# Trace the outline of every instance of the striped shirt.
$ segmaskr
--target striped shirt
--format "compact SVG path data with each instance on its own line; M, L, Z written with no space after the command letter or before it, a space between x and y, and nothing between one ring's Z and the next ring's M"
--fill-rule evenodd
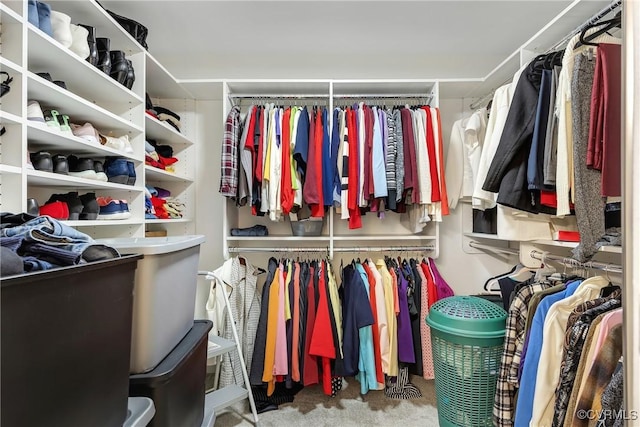
M236 106L231 109L226 121L222 147L221 160L221 170L220 187L219 191L223 196L231 198L236 198L238 190L238 148L240 136L240 108Z

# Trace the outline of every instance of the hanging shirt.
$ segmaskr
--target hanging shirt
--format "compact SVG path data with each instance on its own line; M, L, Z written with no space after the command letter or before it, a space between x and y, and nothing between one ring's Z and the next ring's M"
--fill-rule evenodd
M273 370L273 375L285 375L288 373L287 350L285 314L286 308L285 296L286 290L284 274L284 267L282 262L279 267L278 278L278 310L276 336L275 362Z
M441 119L440 110L437 108L431 107L432 118L434 121L433 125L434 137L436 144L437 160L437 164L439 172L440 193L441 201L441 205L440 210L442 215L449 215L448 192L445 178L446 174L444 158L444 154Z
M402 122L404 149L404 161L405 177L404 188L405 192L411 192L411 199L406 201L412 203L417 203L419 196L419 185L416 158L417 160L416 150L416 146L414 134L412 114L411 110L407 108L403 108L401 112L402 118Z
M292 184L291 167L292 156L291 155L291 116L292 110L288 107L284 112L282 122L282 144L281 157L282 155L281 166L282 172L280 188L280 196L282 213L286 215L291 211L294 201L294 192Z
M344 376L355 376L358 372L358 365L360 350L360 345L359 332L360 328L373 324L373 316L362 278L353 265L349 264L343 268L343 275L344 299L342 308L343 312L343 321L344 333L343 338L344 372Z
M350 172L349 170L350 166L349 153L350 153L348 121L347 119L348 115L347 111L342 110L339 117L340 121L340 132L342 144L340 148L341 158L340 164L341 178L341 190L340 194L341 210L341 219L349 219L349 176Z
M230 198L236 198L238 189L238 148L240 136L240 107L234 106L227 117L225 124L225 129L222 147L221 164L221 175L219 192L224 196Z
M251 200L252 172L252 162L251 151L246 150L251 129L250 128L251 119L255 106L250 106L245 118L245 119L238 149L240 158L239 167L238 197L235 203L239 206L244 206L247 202Z
M399 306L400 312L398 316L398 357L400 362L409 363L415 363L415 358L412 335L411 324L407 296L408 286L408 282L403 273L398 269L396 273L398 281L398 286Z
M432 197L432 189L430 163L429 155L427 147L426 132L426 113L422 110L411 111L413 122L414 136L417 168L418 183L418 190L415 191L418 196L415 202L423 204L430 204Z
M270 204L269 200L270 190L270 172L271 154L272 144L275 138L274 132L275 132L274 126L275 110L273 104L265 104L264 121L264 131L262 136L264 141L262 164L262 178L263 184L261 190L261 202L260 211L264 214L268 212Z
M429 168L431 187L431 195L430 202L441 202L440 188L439 169L438 164L439 160L436 145L436 135L434 131L434 123L436 119L435 115L430 107L426 106L421 109L425 112L421 115L425 118L426 141L429 163Z
M367 262L361 264L367 278L368 283L369 299L374 319L374 322L372 326L373 348L373 354L375 362L375 374L377 381L377 385L374 389L379 389L384 383L384 375L382 369L382 364L380 346L380 330L377 305L377 301L375 285L375 279L371 270Z
M390 210L396 210L397 188L398 184L397 183L396 166L397 158L397 144L394 114L392 110L388 109L385 113L386 117L387 137L384 141L386 143L385 152L385 159L386 163L385 167L386 173L386 179L388 195L387 205Z
M358 131L356 127L356 120L357 112L350 109L348 112L348 121L349 155L348 198L349 220L349 229L357 229L362 227L360 211L358 204L359 168L359 152Z
M342 146L344 143L340 122L340 117L341 111L337 107L333 112L332 122L331 124L332 128L331 147L331 166L333 170L333 180L332 184L333 200L334 203L339 205L341 202L341 188L342 166Z
M292 187L294 190L294 205L300 207L301 207L303 202L302 189L302 174L300 169L298 166L298 162L294 153L295 151L296 143L298 139L298 127L300 119L303 113L306 114L306 111L294 106L292 114L293 119L291 125L292 127L291 132L290 145L291 143L290 152L292 157L291 160L291 167Z
M319 277L319 296L318 303L309 352L312 355L321 357L322 365L322 380L323 390L325 394L330 396L332 394L331 385L331 372L330 359L336 359L336 350L334 346L330 317L328 296L323 267L321 262Z
M361 394L365 394L370 390L374 390L378 388L373 340L373 331L372 324L359 328L359 338L360 342L358 368L359 371L355 378L361 383ZM370 301L369 287L366 272L361 264L356 264L356 269L360 275L361 279L361 284L366 292L366 300ZM376 314L372 313L373 317Z
M300 323L300 264L296 262L294 266L293 293L292 333L292 350L291 355L292 373L291 371L292 380L296 382L300 382L299 345L301 332Z
M275 381L274 370L276 354L278 319L280 307L279 306L279 273L276 269L269 291L269 304L267 324L267 331L265 353L265 358L262 381L267 383L267 396L272 395L275 390Z
M373 110L374 115L373 126L372 168L373 172L374 196L375 198L388 197L387 186L386 172L384 150L383 134L377 108L375 106Z
M322 108L322 123L323 127L322 146L322 180L323 202L324 206L333 206L333 187L335 172L335 163L332 163L332 157L331 142L330 138L331 134L328 112L326 108Z
M405 170L404 145L405 147L403 136L404 134L402 120L402 115L400 110L395 110L393 115L395 124L396 156L395 171L396 169L396 202L400 202L403 198L405 185Z
M309 280L307 288L307 295L306 326L304 346L303 381L304 386L316 384L319 382L319 375L317 358L310 353L311 341L313 334L316 316L317 305L316 302L316 289L317 281L316 279L318 272L316 268L309 266Z
M294 158L297 163L298 171L300 175L302 183L304 184L306 175L309 147L309 134L310 122L308 110L304 107L299 115L296 131L294 154Z
M397 337L397 320L394 308L394 298L393 279L383 259L376 260L375 266L380 274L383 291L384 304L384 308L386 315L387 324L386 333L386 339L388 343L388 351L382 351L382 362L383 372L390 376L397 376L398 372Z

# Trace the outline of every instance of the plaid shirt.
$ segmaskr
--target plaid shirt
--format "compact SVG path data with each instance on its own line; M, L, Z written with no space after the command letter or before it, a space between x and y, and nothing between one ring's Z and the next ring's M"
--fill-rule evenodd
M506 332L503 351L496 389L493 411L493 417L494 425L498 427L505 426L513 426L513 420L515 404L516 385L508 381L508 376L516 350L518 342L524 342L525 326L528 310L528 305L529 301L534 294L547 288L552 286L550 283L540 282L524 285L516 293L510 305L506 325Z
M231 198L236 198L238 189L238 150L240 135L240 108L236 106L231 109L226 121L222 147L221 160L221 170L220 187L219 192L224 196Z

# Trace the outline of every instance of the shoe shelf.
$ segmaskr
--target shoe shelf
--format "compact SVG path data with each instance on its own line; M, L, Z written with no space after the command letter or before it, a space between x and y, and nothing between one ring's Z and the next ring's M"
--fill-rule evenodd
M58 187L92 189L122 190L129 191L142 192L143 188L139 186L133 186L82 178L66 175L36 170L29 170L27 173L27 182L29 186L49 187L56 188Z
M147 181L158 181L162 182L165 181L188 182L193 182L193 179L187 178L174 173L169 172L153 167L154 166L145 165L145 173Z
M21 74L23 71L23 67L17 64L4 56L0 56L0 68L4 71L8 72L14 79L14 83L11 84L12 87L15 82L15 78L17 74Z
M73 122L81 124L88 122L107 135L109 132L122 133L130 132L139 133L143 131L141 126L99 106L81 97L50 82L29 71L28 76L28 98L39 101L42 107L46 106L55 107L60 113L69 115ZM135 120L135 115L129 109L129 105L121 105L123 116L130 116Z
M23 34L23 18L11 8L7 6L6 1L0 2L0 14L2 25L2 58L10 61L17 65L23 64L24 52L22 48Z
M23 119L20 117L16 115L0 109L0 124L14 124L18 125L22 123Z
M172 145L192 145L194 141L192 141L184 135L178 132L169 125L164 124L155 118L145 113L145 133L148 138L155 139L162 143L168 143Z
M122 105L135 105L143 103L143 99L133 92L59 43L31 24L28 24L28 67L31 72L48 72L54 80L61 80L65 82L70 91L101 106Z
M112 50L121 50L126 52L127 56L133 53L137 53L144 52L144 48L137 43L134 38L127 33L95 0L57 0L51 3L54 10L65 13L70 16L73 23L80 23L95 27L96 31L97 37L109 37Z
M23 169L19 167L2 164L0 164L0 173L5 174L21 174Z
M45 125L40 125L27 121L27 133L30 149L30 151L48 151L54 154L61 152L66 152L77 155L101 157L110 156L115 156L122 157L137 161L142 161L139 158L107 146L97 145L78 137L64 135L51 129Z

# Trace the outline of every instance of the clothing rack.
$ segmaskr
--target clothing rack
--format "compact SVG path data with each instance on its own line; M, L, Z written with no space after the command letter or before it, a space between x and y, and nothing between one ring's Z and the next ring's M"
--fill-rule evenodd
M398 246L376 247L339 247L333 248L333 252L353 253L364 252L421 252L434 251L435 247L432 245L428 245L424 246ZM329 253L330 249L327 247L230 247L228 249L230 253L263 252L293 252L297 253L310 252Z
M545 52L545 54L556 50L563 46L573 37L577 34L582 32L584 29L597 22L622 5L622 0L616 0L595 14L585 22L569 33ZM470 104L470 109L474 111L493 97L496 89L494 88L489 93L478 100ZM507 83L509 79L498 86L499 87Z
M229 94L228 97L232 105L236 105L234 100L251 99L274 100L302 100L306 99L319 100L325 100L331 97L329 94L245 94L239 93L237 94ZM360 99L364 100L383 99L394 99L398 100L407 99L424 99L426 104L430 104L434 97L433 93L428 94L422 93L392 94L387 94L381 93L379 94L339 94L331 96L334 99Z
M582 263L570 258L547 254L544 252L536 250L531 250L530 256L535 259L542 261L551 260L564 265L568 267L593 269L613 273L622 274L622 266L620 265L598 262L590 261Z

